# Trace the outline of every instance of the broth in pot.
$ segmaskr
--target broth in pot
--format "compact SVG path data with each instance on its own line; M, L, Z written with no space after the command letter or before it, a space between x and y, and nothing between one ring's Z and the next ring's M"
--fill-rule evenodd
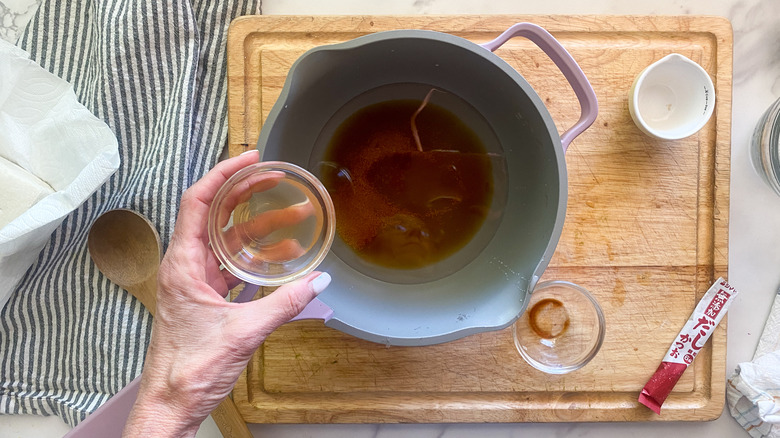
M469 126L447 109L428 100L439 90L431 89L424 99L401 99L378 102L359 109L340 124L326 147L324 162L327 166L321 177L334 202L338 235L359 257L372 264L395 269L420 269L440 261L462 249L480 229L491 208L494 193L491 158L479 137Z

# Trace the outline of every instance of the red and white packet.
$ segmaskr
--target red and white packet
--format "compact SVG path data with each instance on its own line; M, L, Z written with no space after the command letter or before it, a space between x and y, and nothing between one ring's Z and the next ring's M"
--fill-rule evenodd
M711 335L727 311L738 292L723 279L719 278L710 288L699 302L688 320L672 344L658 368L642 390L638 401L659 414L662 405L683 373L692 362Z

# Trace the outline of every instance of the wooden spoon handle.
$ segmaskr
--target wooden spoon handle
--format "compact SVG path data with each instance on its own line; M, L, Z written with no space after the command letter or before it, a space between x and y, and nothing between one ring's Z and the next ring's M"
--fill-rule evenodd
M212 418L222 433L223 437L230 438L253 438L253 434L249 430L241 415L232 399L228 397L219 404L211 414Z

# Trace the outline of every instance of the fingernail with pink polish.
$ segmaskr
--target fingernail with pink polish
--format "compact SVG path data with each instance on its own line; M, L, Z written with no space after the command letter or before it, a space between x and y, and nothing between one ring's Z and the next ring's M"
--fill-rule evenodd
M309 283L311 288L315 294L319 294L326 289L331 282L331 277L327 272L323 272Z

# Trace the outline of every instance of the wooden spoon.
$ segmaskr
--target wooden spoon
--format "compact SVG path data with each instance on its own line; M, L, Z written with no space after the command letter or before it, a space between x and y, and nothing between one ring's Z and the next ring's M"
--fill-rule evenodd
M90 230L88 238L88 246L91 257L102 273L110 280L125 289L136 298L154 315L156 310L157 286L157 274L161 258L162 248L159 236L153 224L147 218L131 210L119 209L107 212L97 219ZM228 397L211 414L224 437L252 438L252 435L232 400ZM120 426L124 426L129 410L124 403L122 409L128 409ZM103 415L118 420L117 413ZM100 409L86 419L82 424L99 413ZM132 393L132 402L134 402L137 388ZM99 436L105 436L106 429L102 429ZM140 376L131 383L140 382Z
M91 257L100 271L110 280L126 290L135 297L154 315L156 310L157 275L162 253L162 245L158 234L153 224L145 217L131 210L118 209L109 211L99 217L90 228L88 239L88 247Z

